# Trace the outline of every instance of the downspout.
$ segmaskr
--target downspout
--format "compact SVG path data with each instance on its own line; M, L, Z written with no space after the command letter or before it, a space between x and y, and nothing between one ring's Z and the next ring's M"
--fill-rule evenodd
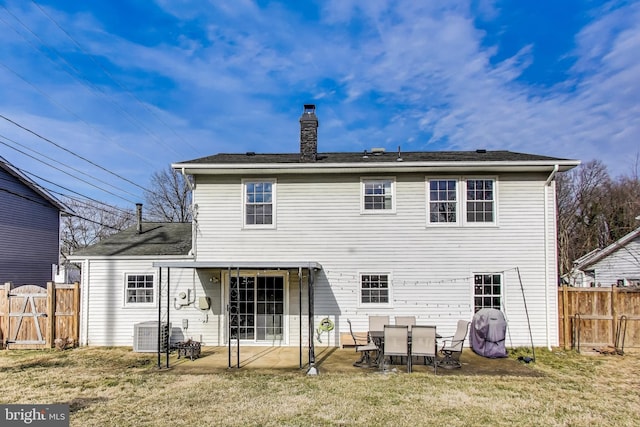
M183 177L187 183L192 194L192 203L191 207L192 211L192 244L191 253L194 259L197 260L196 254L197 242L197 211L195 202L194 197L194 185L188 177L186 173L184 166L180 171Z
M550 329L549 294L549 247L548 229L549 225L548 210L548 189L559 169L559 165L556 164L544 184L544 246L545 280L544 289L545 287L545 302L546 336L547 348L551 351L551 342L550 337L551 333ZM553 235L556 235L555 230Z

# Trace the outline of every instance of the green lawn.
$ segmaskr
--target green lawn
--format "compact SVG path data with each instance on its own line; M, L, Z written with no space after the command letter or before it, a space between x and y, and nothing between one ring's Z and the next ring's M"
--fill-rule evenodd
M247 369L229 372L185 374L157 371L154 354L137 354L123 348L102 349L81 348L67 351L0 351L0 398L3 403L49 404L54 403L70 403L71 426L276 426L287 425L310 426L356 425L407 426L437 425L444 426L637 426L640 419L640 354L634 353L623 356L582 356L573 352L536 350L537 361L530 366L545 375L532 377L464 375L435 375L431 372L381 374L372 372L326 373L316 377L306 377L303 372L261 373Z

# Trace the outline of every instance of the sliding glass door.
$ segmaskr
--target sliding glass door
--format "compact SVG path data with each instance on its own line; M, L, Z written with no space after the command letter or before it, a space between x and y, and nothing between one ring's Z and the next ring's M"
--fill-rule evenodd
M229 287L229 320L231 328L231 340L237 339L253 341L280 341L284 339L285 280L283 276L255 275L230 276Z

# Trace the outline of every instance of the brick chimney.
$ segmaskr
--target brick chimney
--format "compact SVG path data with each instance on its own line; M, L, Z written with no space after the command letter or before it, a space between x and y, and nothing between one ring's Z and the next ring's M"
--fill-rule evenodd
M136 203L136 220L137 232L138 234L142 233L142 203Z
M317 136L318 120L315 114L315 105L311 104L305 104L303 113L300 119L300 162L315 162L317 158Z

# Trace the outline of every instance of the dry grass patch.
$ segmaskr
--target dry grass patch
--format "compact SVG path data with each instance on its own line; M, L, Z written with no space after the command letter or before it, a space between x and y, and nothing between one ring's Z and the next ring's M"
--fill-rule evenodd
M213 426L217 425L258 426L296 425L300 426L371 425L413 426L434 423L452 426L486 425L507 426L522 425L575 426L635 426L640 416L639 378L640 355L610 356L585 356L570 352L540 350L536 352L537 360L530 368L545 374L535 377L474 375L435 375L431 372L383 374L370 372L324 373L317 377L307 377L302 372L262 373L248 369L211 374L174 374L158 371L155 366L155 355L133 353L128 349L81 348L62 352L48 351L0 351L0 389L3 403L70 403L72 426Z

